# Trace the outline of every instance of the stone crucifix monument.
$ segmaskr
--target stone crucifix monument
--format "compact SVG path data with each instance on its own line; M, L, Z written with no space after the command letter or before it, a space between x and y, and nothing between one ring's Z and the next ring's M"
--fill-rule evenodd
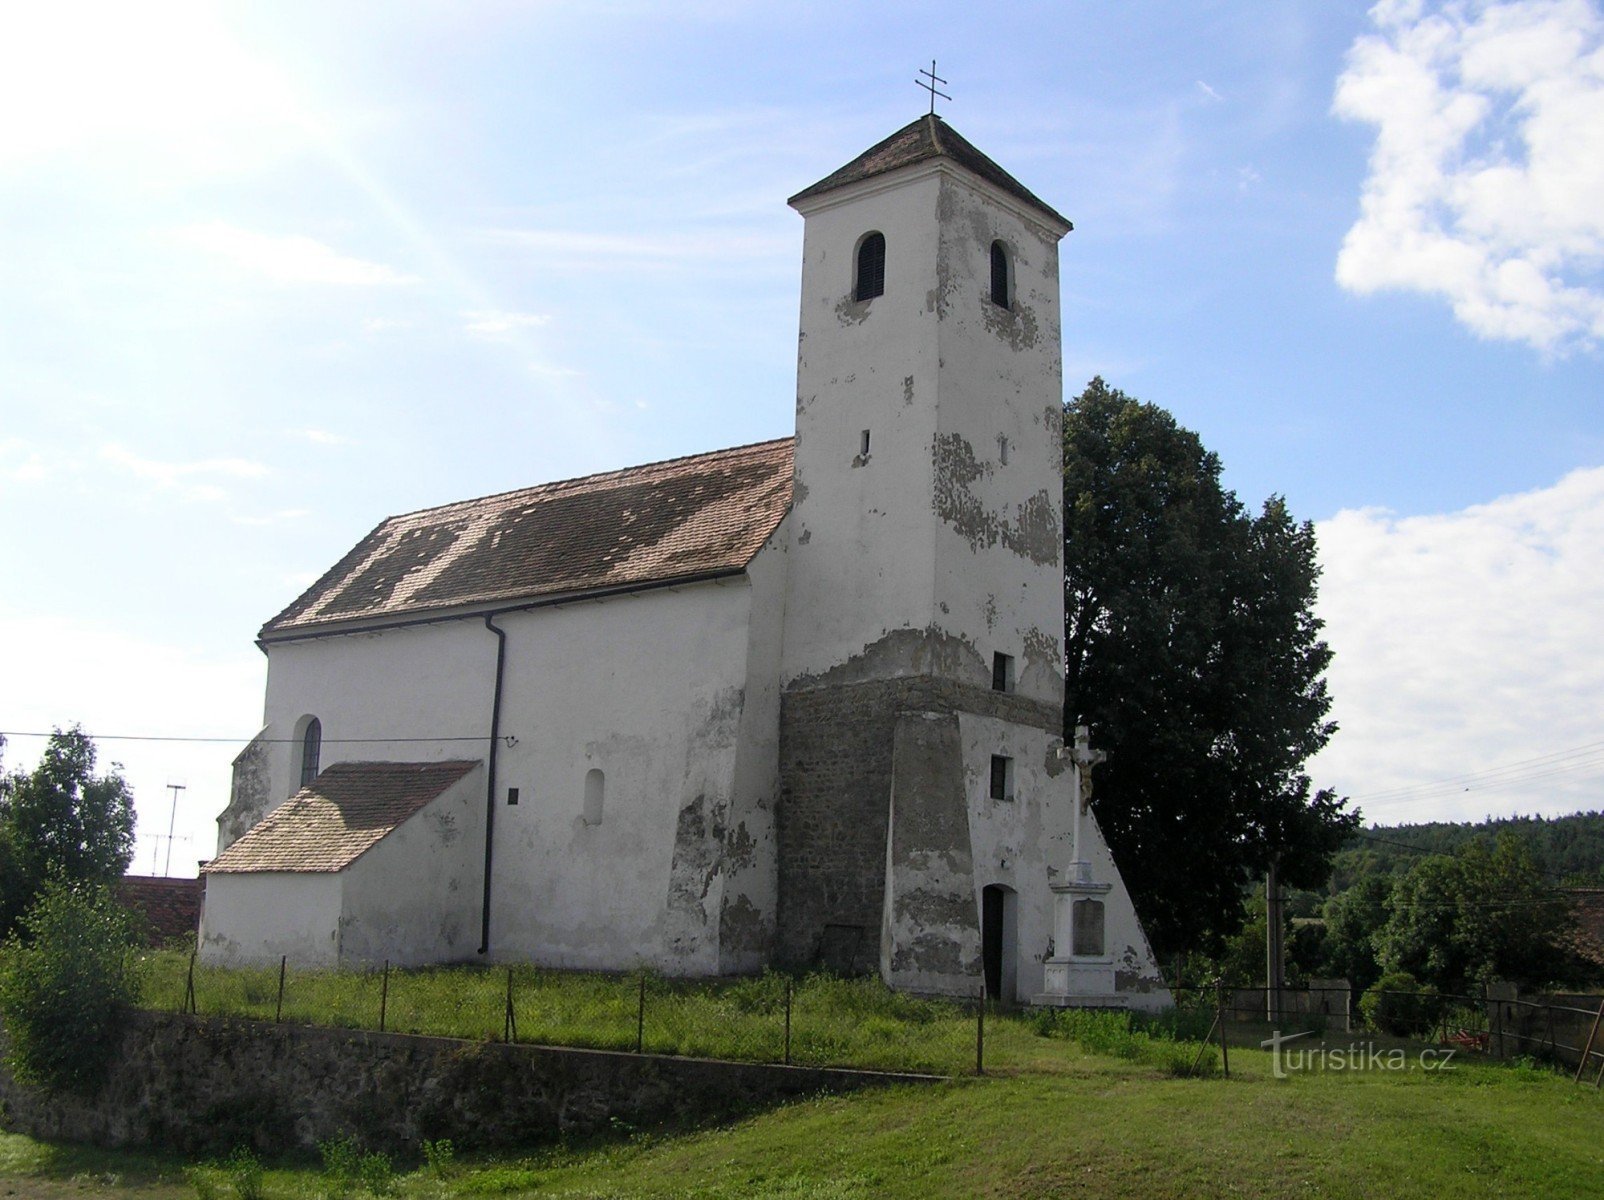
M1090 771L1106 759L1106 752L1091 749L1089 728L1077 725L1073 744L1057 752L1070 763L1074 804L1072 830L1073 859L1063 877L1050 885L1054 898L1054 955L1045 962L1045 991L1032 999L1035 1004L1068 1007L1126 1007L1127 999L1116 992L1114 959L1107 949L1105 903L1103 897L1112 889L1112 881L1097 881L1083 851L1083 827L1090 790Z

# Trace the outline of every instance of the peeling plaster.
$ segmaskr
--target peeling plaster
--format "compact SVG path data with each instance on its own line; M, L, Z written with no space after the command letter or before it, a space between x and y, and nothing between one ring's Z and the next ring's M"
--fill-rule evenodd
M1034 349L1039 339L1038 323L1033 309L1016 300L1014 308L1004 308L988 301L981 303L983 320L988 331L1002 338L1016 351Z
M817 674L799 676L791 682L791 688L809 688L850 683L901 675L926 675L972 680L984 686L990 679L989 667L978 650L968 641L939 628L903 629L890 631L845 662Z
M857 301L852 299L850 295L841 300L835 307L835 313L839 322L843 326L850 326L859 324L864 321L869 313L872 300Z
M1042 489L1021 505L1015 521L991 510L972 488L975 483L992 473L993 467L979 459L969 442L959 434L937 434L934 440L934 511L977 551L1001 542L1006 548L1039 565L1051 565L1057 562L1061 544L1058 509L1047 489Z
M905 406L909 406L913 404L914 400L914 377L911 375L904 377L903 386L903 402Z

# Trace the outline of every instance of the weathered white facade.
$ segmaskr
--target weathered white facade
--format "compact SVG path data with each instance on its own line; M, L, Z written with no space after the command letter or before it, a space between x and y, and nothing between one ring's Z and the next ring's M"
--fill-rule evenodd
M207 895L201 952L210 958L275 958L291 947L325 961L531 960L551 965L712 974L809 963L878 971L893 985L923 992L1038 996L1056 954L1053 885L1068 867L1074 798L1062 749L1062 580L1058 243L1070 225L938 120L926 117L792 200L805 223L795 438L390 518L262 633L269 669L265 729L241 755ZM338 762L376 779L380 764L463 761L483 768L395 825L339 869L268 870L271 814ZM1082 854L1105 884L1105 942L1085 978L1107 979L1105 1000L1155 1006L1168 998L1117 872L1088 816ZM447 846L429 812L477 786L476 818L453 823Z

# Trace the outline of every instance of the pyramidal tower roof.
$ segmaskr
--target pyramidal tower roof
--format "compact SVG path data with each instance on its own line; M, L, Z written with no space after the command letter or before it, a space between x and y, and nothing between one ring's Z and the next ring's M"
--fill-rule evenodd
M1073 224L1036 196L935 114L925 114L894 133L834 172L790 198L791 205L854 183L933 159L946 158L1007 193L1071 228Z

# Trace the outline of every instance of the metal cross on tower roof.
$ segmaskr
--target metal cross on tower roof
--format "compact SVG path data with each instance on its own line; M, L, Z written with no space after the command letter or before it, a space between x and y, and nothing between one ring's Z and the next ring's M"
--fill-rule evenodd
M930 92L930 114L934 115L935 100L938 95L951 102L952 97L938 89L937 84L945 84L949 82L936 74L936 60L932 59L931 69L927 71L921 68L918 75L927 77L928 81L921 79L916 79L916 85Z

